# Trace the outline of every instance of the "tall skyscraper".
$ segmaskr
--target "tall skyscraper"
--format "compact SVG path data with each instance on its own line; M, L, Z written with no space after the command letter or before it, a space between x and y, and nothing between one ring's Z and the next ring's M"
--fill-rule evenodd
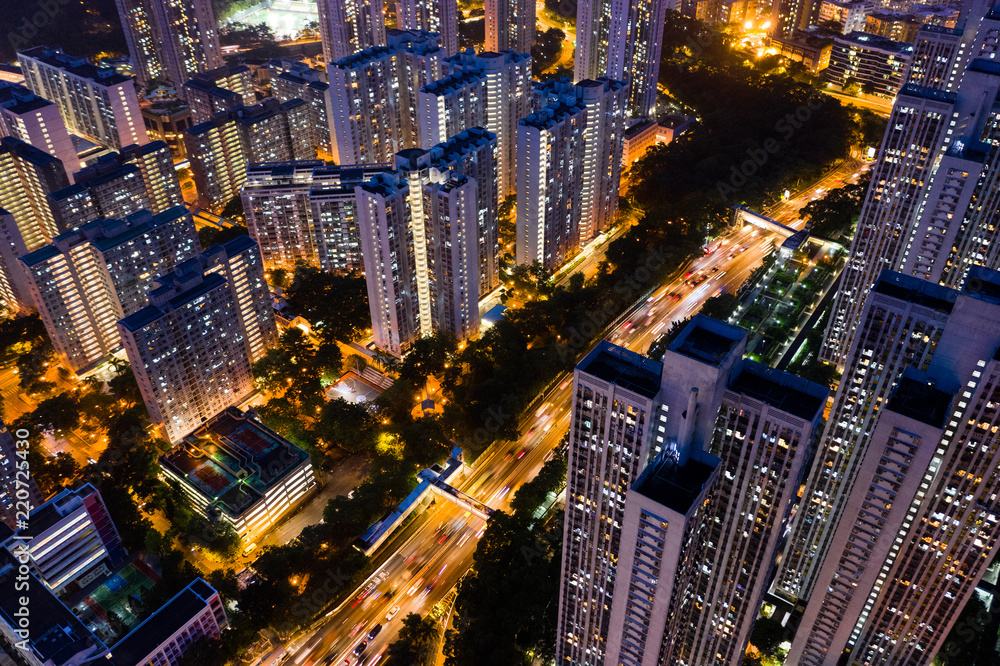
M866 441L875 426L880 407L889 400L893 389L906 367L925 369L933 356L957 295L953 289L885 270L873 287L858 325L858 330L817 451L806 481L773 587L777 593L792 600L809 598L824 558L833 543L833 526L846 509L850 488L859 471Z
M535 44L536 32L536 6L534 0L485 0L485 12L486 30L485 51L490 52L497 52L509 50L527 54Z
M331 104L330 131L336 151L335 158L340 164L365 164L391 161L396 152L417 146L417 91L428 82L441 78L445 53L437 44L437 36L427 32L391 30L388 35L389 45L367 49L328 64Z
M180 92L181 86L196 74L223 66L215 18L210 0L115 0L141 93L159 85L166 85Z
M386 41L383 0L318 0L318 18L325 62L329 64L347 57L361 51L384 45Z
M662 365L603 342L577 367L567 494L576 505L567 509L557 651L558 663L636 665L668 663L689 666L741 663L776 550L829 389L742 358L746 342L744 330L698 315L667 350Z
M897 96L872 176L829 323L821 358L837 365L844 365L869 290L883 268L943 281L953 286L960 285L969 265L995 263L994 251L989 247L997 232L996 225L987 222L997 209L996 169L1000 136L996 127L998 114L993 108L1000 85L1000 75L989 57L1000 26L1000 16L990 14L974 23L978 30L970 45L959 39L952 58L941 52L934 56L955 66L946 77L928 65L922 49L935 50L929 43L917 49L913 57L922 63L914 75L923 80L958 81L953 90L906 84Z
M428 151L417 149L403 151L395 157L396 170L378 175L356 188L365 272L375 343L396 356L405 353L413 342L437 330L448 330L462 340L479 334L480 271L484 269L480 246L489 245L481 234L481 223L489 227L488 212L481 210L480 191L476 178L482 171L473 167L479 158L492 162L495 158L495 138L483 131L481 135L462 134L447 144ZM485 258L495 268L495 256Z
M268 269L281 268L292 270L298 261L305 261L327 271L346 273L363 270L355 188L377 174L392 169L390 164L331 167L318 160L251 164L241 194L248 227L251 235L259 243L264 264Z
M178 206L155 216L147 211L136 212L121 220L101 218L56 237L51 244L23 256L21 260L29 277L32 295L53 346L69 368L79 374L91 370L121 348L122 344L116 325L118 319L130 315L146 306L148 293L156 276L171 271L176 264L197 255L201 250L193 220L185 208Z
M57 106L50 101L39 97L25 87L18 85L7 85L0 87L0 136L11 136L55 157L61 161L71 182L73 173L79 169L81 164L75 148Z
M517 184L517 163L516 159L518 122L530 114L532 95L531 59L527 52L506 51L502 52L485 52L477 55L470 49L445 60L445 74L455 74L460 72L481 74L485 79L485 94L486 118L484 127L497 137L499 152L497 170L500 199L515 193ZM450 139L451 135L442 139L439 134L438 140Z
M68 186L69 182L63 164L56 158L14 137L0 138L0 206L10 212L13 216L25 248L30 251L51 241L60 231L55 221L47 199L48 194Z
M253 107L238 107L214 116L211 120L189 128L184 136L195 182L200 196L214 206L222 206L239 193L239 189L245 180L247 165L252 162L286 161L313 158L315 154L309 129L310 113L304 101L296 98L282 103L274 98L267 98Z
M283 103L298 98L306 102L309 115L309 134L316 156L326 159L334 153L330 131L330 118L333 113L328 83L320 79L321 70L308 70L311 77L307 78L291 72L272 73L271 80L272 94Z
M208 119L217 113L239 106L251 106L257 101L253 83L253 75L249 67L243 64L232 66L226 65L194 74L191 78L185 81L182 94L192 111L192 122L196 124Z
M67 128L94 142L115 150L134 144L146 144L148 139L133 79L116 73L112 67L91 65L87 59L69 56L58 49L40 46L17 53L25 78L25 84L36 94L57 104Z
M566 80L542 85L536 95L549 106L521 120L518 127L518 193L516 254L518 263L540 261L550 270L564 263L579 251L581 242L589 240L611 225L617 212L626 98L626 87L623 82L601 79L572 85Z
M574 81L604 77L628 82L628 113L633 117L646 117L652 114L656 99L663 29L668 4L667 0L654 0L650 2L631 0L626 3L609 0L581 0L577 5L577 35L574 68Z
M150 305L117 322L120 334L150 417L170 442L177 442L226 408L240 403L254 391L250 365L276 343L277 335L273 311L257 244L246 235L212 248L201 255L178 265L173 272L160 276L148 296Z
M788 658L802 665L825 665L843 659L850 664L930 664L997 551L1000 520L993 501L1000 485L997 396L1000 365L996 352L1000 339L1000 273L975 266L962 293L958 294L933 357L924 371L907 367L857 453L861 459L838 521L829 527L835 533Z
M458 18L459 14L456 0L396 0L397 27L404 30L422 30L439 34L441 46L449 56L456 54L459 46L458 25Z

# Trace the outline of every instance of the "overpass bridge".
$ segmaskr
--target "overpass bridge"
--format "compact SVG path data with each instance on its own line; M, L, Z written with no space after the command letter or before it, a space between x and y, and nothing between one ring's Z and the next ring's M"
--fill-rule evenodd
M798 231L779 222L754 211L741 203L732 207L733 215L733 224L740 227L744 224L751 224L767 231L776 233L788 238L793 235Z

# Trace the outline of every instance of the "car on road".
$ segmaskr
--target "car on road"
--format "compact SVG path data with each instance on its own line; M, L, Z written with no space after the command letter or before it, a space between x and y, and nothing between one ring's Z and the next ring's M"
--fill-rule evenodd
M350 636L356 636L363 628L365 624L365 622L360 622L354 627L350 633Z
M366 648L368 644L368 640L363 640L354 648L353 653L358 656L362 654Z
M525 455L526 453L526 449L521 449L521 451L517 454L517 458L518 460L522 459Z
M392 607L385 617L386 621L391 621L398 613L401 607L397 606Z
M381 631L383 627L383 624L378 624L370 630L370 631L367 635L368 640L374 639Z
M510 449L505 456L504 460L507 461L511 460L513 458L515 451L515 449Z

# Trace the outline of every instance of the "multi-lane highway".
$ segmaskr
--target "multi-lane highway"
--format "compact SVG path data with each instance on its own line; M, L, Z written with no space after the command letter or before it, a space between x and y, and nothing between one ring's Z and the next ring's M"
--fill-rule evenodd
M372 666L384 659L387 646L395 639L402 618L409 613L425 614L447 594L471 566L474 549L485 523L456 505L439 499L428 513L391 540L378 558L382 563L374 574L315 631L299 641L286 659L297 666L328 665ZM725 290L732 294L783 238L748 225L716 243L712 252L693 261L686 271L668 284L660 285L625 315L607 339L642 354L676 321L695 314L705 300ZM522 424L524 434L515 442L496 444L476 461L464 480L456 484L459 489L497 509L505 509L518 486L534 477L568 430L572 391L572 375L568 372L554 382L533 413ZM800 225L790 217L819 190L850 179L859 166L847 164L807 189L766 212L786 218L791 227Z

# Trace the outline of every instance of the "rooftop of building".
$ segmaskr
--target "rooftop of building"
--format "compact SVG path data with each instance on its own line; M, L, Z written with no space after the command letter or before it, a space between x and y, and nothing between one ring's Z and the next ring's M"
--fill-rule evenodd
M243 64L237 64L233 65L225 65L209 70L195 74L192 79L199 79L207 81L219 81L230 77L234 75L245 74L250 74L250 68Z
M942 428L948 415L953 395L939 388L931 378L908 367L900 379L887 405L887 409L935 428Z
M993 304L1000 304L1000 272L981 266L974 266L970 269L961 293L962 295Z
M347 70L359 67L376 60L391 57L394 53L392 49L386 46L377 46L359 51L351 55L330 63L330 67Z
M240 95L230 90L217 85L213 80L198 78L194 78L184 82L183 87L188 89L201 91L216 97L231 100L243 100Z
M407 184L403 181L394 172L378 173L360 186L365 191L385 197L392 195L400 190L407 188Z
M948 313L952 312L958 291L924 280L885 269L879 276L872 290L876 293Z
M60 666L69 662L82 663L82 659L73 660L74 656L83 655L94 657L108 649L33 573L29 573L30 607L30 645L39 662ZM21 610L20 598L26 594L23 588L16 587L18 581L17 566L12 557L4 553L0 558L0 618L12 628L20 627L16 614Z
M463 70L451 74L443 78L430 83L421 88L421 92L436 95L446 95L457 91L472 83L482 82L485 78L481 72Z
M120 84L131 80L131 77L118 74L114 68L92 64L86 58L69 56L57 48L46 46L37 46L18 52L19 57L23 55L52 67L61 69L75 76L88 79L103 86L110 86Z
M957 101L957 93L945 91L939 89L908 83L903 85L898 94L899 97L906 96L953 104Z
M528 115L520 120L518 124L527 127L531 127L539 129L550 129L569 118L586 112L586 108L581 105L576 103L570 104L560 101Z
M847 43L851 45L866 49L877 50L906 57L912 56L913 50L913 45L906 42L898 42L882 36L859 31L855 31L846 35L835 37L835 42Z
M829 388L810 382L795 375L749 360L744 360L739 373L729 384L728 389L810 422L820 417L829 393Z
M669 350L709 365L719 366L746 335L744 329L700 314L695 316L668 348Z
M969 70L983 73L996 75L1000 74L1000 62L985 58L975 58L970 63L968 67Z
M656 121L648 119L644 119L625 130L624 135L624 139L630 139L656 129L655 128L659 125Z
M450 163L467 154L473 149L496 142L496 135L488 130L479 127L475 127L463 131L444 142L436 145L430 149L431 161Z
M76 489L66 489L39 506L35 507L31 512L27 527L14 532L20 536L36 537L41 535L56 525L68 515L77 509L83 507L83 499L98 492L89 482Z
M684 516L689 512L706 485L711 480L715 467L692 458L683 465L679 465L671 456L664 452L652 460L640 474L630 490L640 494Z
M4 84L0 81L0 105L15 114L20 115L53 105L52 101L39 97L30 90L22 85L12 84Z
M230 407L183 440L169 452L160 457L159 464L178 476L216 508L235 518L251 507L273 487L309 459L309 454L235 408Z
M210 599L216 592L209 584L199 577L192 582L130 632L111 648L111 660L115 666L135 666L143 663L143 659L168 639L207 607Z
M173 282L176 272L160 277L157 281L162 285L151 290L148 295L151 304L132 314L122 319L117 322L126 329L133 332L140 330L163 316L169 311L176 309L193 300L221 286L226 284L226 279L217 273L211 273L201 276L197 279ZM151 303L154 298L163 302L159 305ZM185 275L177 277L188 278L192 276Z
M659 362L602 340L577 366L578 370L585 373L647 398L654 398L660 389L662 366Z
M57 162L62 167L61 161L57 158L48 153L34 147L34 146L14 137L7 136L0 139L0 151L9 151L26 161L40 167L45 167Z

